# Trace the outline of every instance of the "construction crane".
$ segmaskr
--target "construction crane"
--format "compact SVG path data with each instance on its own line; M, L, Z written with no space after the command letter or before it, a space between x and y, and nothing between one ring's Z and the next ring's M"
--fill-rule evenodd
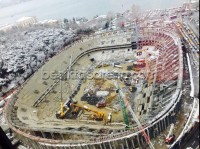
M64 104L63 102L62 87L62 81L60 77L60 82L61 92L60 97L61 95L60 100L61 100L60 105L60 112L59 110L56 114L56 118L62 119L65 118L66 114L67 113L69 109L69 105L73 100L69 98ZM71 87L69 87L69 90L71 94Z
M119 94L118 93L120 101L120 102L122 109L124 121L126 125L126 129L127 128L131 127L129 126L129 122L128 117L126 111L126 107L122 96L120 95L122 95L121 92L122 92L117 82L115 81L114 80L114 84L116 87L117 91Z
M56 118L60 118L61 119L65 118L66 114L69 109L69 107L66 107L64 103L63 102L63 84L62 82L63 76L62 72L59 77L60 83L60 112L59 110L56 114ZM70 87L69 81L67 81L68 89L68 94L71 94L72 92L71 85ZM72 54L70 57L70 61L69 70L71 69L72 58ZM67 78L68 80L70 76L69 75L69 71L67 74Z
M145 130L138 119L134 113L134 112L128 102L127 100L127 107L131 114L133 119L134 119L142 133L144 138L145 138L146 142L149 146L151 149L155 149L151 141L150 140L149 136L146 134Z
M61 102L60 105L60 112L59 110L56 114L56 118L60 119L64 119L66 115L67 111L68 113L69 108L64 107L63 102Z
M60 74L60 79L59 77L60 81L60 102L61 100L60 107L60 112L59 110L56 114L56 118L61 118L61 119L65 117L66 112L65 111L65 106L64 108L63 103L62 98L63 100L62 91L62 74Z
M105 120L105 114L102 112L100 112L90 109L86 106L82 106L72 103L71 102L71 106L75 107L74 108L73 112L77 112L78 110L78 108L80 108L90 112L93 112L95 114L91 114L90 117L91 119L99 121Z
M91 114L90 117L90 118L94 120L99 121L105 120L105 114L102 112L100 112L90 109L86 106L81 106L77 104L69 102L69 106L68 104L66 105L64 105L61 101L60 110L60 111L56 113L56 117L60 119L64 119L65 118L68 111L69 111L70 107L73 107L72 114L77 114L79 110L80 109L81 109L85 110L89 112L93 112L95 114Z
M146 134L145 130L136 116L133 110L132 109L132 108L129 103L128 100L126 100L124 93L122 91L116 81L114 81L114 85L115 85L119 92L118 92L123 102L122 101L123 105L124 106L125 106L124 108L125 110L127 105L127 108L129 111L133 119L137 124L139 128L142 133L144 138L145 138L146 142L149 146L151 149L155 149L151 141L150 140L149 136ZM123 118L128 119L127 115Z

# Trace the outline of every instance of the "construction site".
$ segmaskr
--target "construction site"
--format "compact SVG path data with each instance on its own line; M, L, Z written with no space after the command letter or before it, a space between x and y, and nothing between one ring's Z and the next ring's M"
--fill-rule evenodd
M162 9L148 10L139 13L139 8L120 13L97 16L91 20L77 19L61 21L57 30L53 27L44 32L45 26L37 26L40 30L32 33L28 31L13 35L21 40L9 40L10 36L2 38L2 42L8 40L9 42L0 47L3 51L0 60L1 73L0 85L7 85L7 88L0 86L1 93L0 102L0 149L10 144L10 148L27 149L133 149L168 149L199 148L199 136L198 132L199 120L199 83L199 57L199 26L197 17L199 13L199 2L189 1L179 7ZM31 31L33 27L29 26Z
M150 68L147 68L145 61L147 61L146 55L148 55L147 51L153 53L153 59L156 59L156 51L150 48L147 50L148 46L141 50L142 51L134 52L130 49L124 50L106 51L102 51L90 53L88 59L88 55L82 57L76 64L86 64L87 68L85 70L81 70L83 67L79 65L70 68L72 73L68 75L71 76L71 81L65 78L65 81L62 81L64 77L61 77L60 84L62 89L65 87L67 88L69 93L64 94L65 99L64 100L65 103L61 103L61 107L65 107L63 108L57 114L57 118L62 118L79 120L79 122L91 120L100 121L96 123L104 125L115 125L119 127L130 127L129 122L129 117L126 112L125 108L129 103L133 108L136 103L139 109L137 113L138 116L142 115L141 110L144 110L144 113L148 113L147 109L152 105L145 105L137 101L143 98L148 98L144 100L150 100L146 103L150 103L152 91L153 77L151 78L150 73ZM73 93L69 88L73 86L77 87ZM62 86L64 84L68 85L68 86ZM78 86L73 85L78 83ZM62 102L63 93L61 96ZM76 82L80 80L83 82ZM147 78L150 81L146 81Z
M51 59L28 80L24 84L18 91L18 92L8 104L6 108L6 117L10 127L18 138L25 144L34 148L50 148L54 147L58 148L89 149L111 149L154 148L153 143L150 141L155 138L162 132L175 122L176 114L180 107L183 66L181 43L179 38L173 31L175 28L171 26L163 28L140 28L139 32L136 28L127 28L125 32L110 32L94 35L81 40ZM139 36L134 36L136 31Z

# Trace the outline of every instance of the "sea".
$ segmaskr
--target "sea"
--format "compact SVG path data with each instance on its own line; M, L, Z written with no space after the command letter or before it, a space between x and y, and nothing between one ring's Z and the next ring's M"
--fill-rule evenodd
M38 20L53 19L63 19L65 18L70 19L74 17L85 17L89 19L97 15L102 15L106 14L111 11L112 12L123 12L127 10L130 10L132 5L134 4L139 6L142 10L159 9L172 8L177 6L181 6L186 0L30 0L32 1L24 2L19 4L8 6L9 7L0 8L0 26L3 26L8 24L15 23L15 21L22 17L29 16L36 16Z

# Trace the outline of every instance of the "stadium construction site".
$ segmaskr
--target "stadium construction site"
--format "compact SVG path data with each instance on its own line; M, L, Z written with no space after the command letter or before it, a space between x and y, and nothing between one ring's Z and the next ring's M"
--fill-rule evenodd
M180 109L181 99L182 91L181 93L183 70L183 65L182 46L179 37L176 33L173 24L163 27L148 27L139 29L136 38L134 27L125 31L113 31L98 34L83 38L64 50L56 56L52 58L18 89L17 94L7 103L5 112L7 121L10 127L18 138L27 146L34 148L52 148L83 149L113 149L154 148L151 140L155 138L172 124L175 123L177 114Z

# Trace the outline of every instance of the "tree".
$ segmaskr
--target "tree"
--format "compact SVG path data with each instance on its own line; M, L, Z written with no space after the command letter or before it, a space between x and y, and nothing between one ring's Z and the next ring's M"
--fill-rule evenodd
M108 20L105 24L104 29L105 29L109 28L109 24Z
M67 31L69 28L69 20L65 18L63 22L64 22L64 25Z
M68 24L69 20L68 22L68 19L65 18L64 21L65 24Z
M84 35L88 35L95 32L94 31L94 30L90 28L86 28L88 29L78 29L76 33L78 35L83 34Z
M73 21L75 24L76 20L73 16Z

